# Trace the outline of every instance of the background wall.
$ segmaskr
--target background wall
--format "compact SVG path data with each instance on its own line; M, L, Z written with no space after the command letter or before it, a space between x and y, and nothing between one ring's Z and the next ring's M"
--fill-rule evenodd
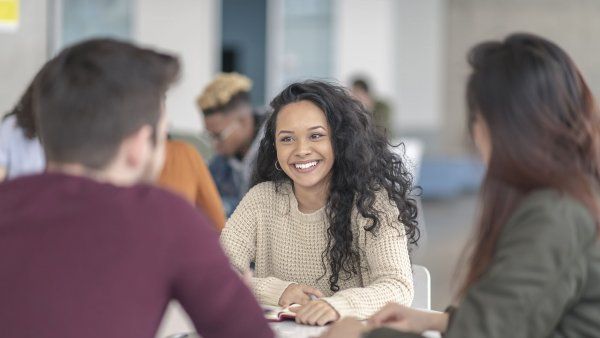
M162 1L138 0L135 20L134 39L140 43L173 52L179 55L183 65L182 76L178 84L169 92L166 106L170 123L172 129L197 132L203 129L203 123L195 106L195 98L218 70L220 55L220 35L219 31L220 19L220 2L216 0L176 0Z
M396 40L397 33L394 29L396 15L395 10L395 0L374 0L370 1L356 0L335 0L334 19L335 23L334 54L335 76L345 84L350 85L354 76L366 77L372 86L374 92L390 101L391 105L396 106L395 93L394 89L397 84L394 45L392 41Z
M600 40L595 36L600 30L600 2L595 0L515 0L493 1L465 0L332 0L331 52L312 51L332 60L332 69L322 77L334 78L347 85L353 75L364 74L371 80L375 92L387 100L395 111L395 129L403 134L422 136L428 143L427 151L451 154L468 152L464 126L464 83L468 70L464 57L471 46L482 39L501 38L514 31L527 31L541 34L555 41L568 50L580 67L597 97L600 93ZM172 129L198 132L204 128L194 104L194 98L220 68L221 0L176 0L170 1L134 0L132 38L140 43L176 53L181 57L184 67L181 80L169 95L167 107ZM48 1L21 1L21 17L19 29L15 33L0 32L0 115L11 108L35 73L47 58L49 47L48 39L56 27L47 19L59 0ZM267 45L267 74L265 102L282 87L285 77L276 73L285 71L286 56L282 41ZM282 40L281 31L286 24L266 13L267 35ZM268 8L281 8L285 3L293 5L294 0L267 0ZM274 10L275 16L283 14L284 10Z
M20 1L20 23L17 32L0 32L0 117L12 108L35 74L46 60L47 44L47 28L46 1Z
M600 40L597 35L600 30L600 1L592 0L514 0L492 1L470 0L449 0L445 40L446 44L443 56L446 79L442 84L445 96L444 112L439 121L444 127L440 131L442 135L440 145L446 153L464 152L467 141L464 125L465 120L464 85L469 70L466 61L466 54L473 45L486 39L500 39L513 32L529 32L539 34L557 43L572 56L584 75L596 97L600 94Z
M372 85L374 93L390 104L393 111L393 130L405 135L417 135L427 139L430 135L435 135L441 124L443 98L442 81L445 75L442 66L442 55L444 47L445 0L423 0L419 1L403 0L338 0L336 4L335 16L336 26L335 76L347 85L355 75L365 75Z
M225 69L223 71L236 71L246 75L253 79L253 85L251 93L251 98L254 105L263 105L265 101L265 79L266 73L265 69L266 55L266 18L267 14L266 5L267 0L255 0L251 1L243 0L223 0L222 5L222 18L221 27L222 35L221 39L223 48L228 49L236 54L236 68L231 70Z
M445 77L445 70L443 66L443 61L446 45L445 34L446 12L446 0L423 0L419 1L401 0L394 2L395 7L392 13L396 13L394 28L396 35L392 42L394 54L396 85L393 93L397 100L396 113L397 128L404 134L421 134L427 138L438 131L441 127L441 118L443 114L443 81Z
M166 106L172 129L196 132L204 129L194 102L195 98L203 87L213 76L218 69L220 54L220 35L219 30L220 0L174 0L168 1L138 0L134 1L132 39L141 44L176 54L180 57L183 67L181 79L168 95ZM0 114L3 114L12 107L27 85L52 52L52 43L56 40L51 36L56 27L46 18L54 16L47 14L55 12L57 1L21 1L21 20L19 28L15 33L0 32L0 45L2 49L0 56Z

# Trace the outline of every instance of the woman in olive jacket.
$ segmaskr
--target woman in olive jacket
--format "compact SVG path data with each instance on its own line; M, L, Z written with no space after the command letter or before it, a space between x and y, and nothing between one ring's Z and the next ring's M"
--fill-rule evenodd
M599 203L597 194L600 178L600 117L591 92L573 62L563 50L550 41L528 34L514 34L502 41L485 42L474 47L468 56L472 71L467 84L467 100L469 111L469 126L475 143L488 167L481 191L481 211L470 257L467 276L458 297L459 306L444 313L425 312L393 304L388 305L370 319L367 325L348 319L340 322L323 335L328 338L339 337L397 338L417 336L427 330L441 331L447 338L462 337L600 337L600 282Z

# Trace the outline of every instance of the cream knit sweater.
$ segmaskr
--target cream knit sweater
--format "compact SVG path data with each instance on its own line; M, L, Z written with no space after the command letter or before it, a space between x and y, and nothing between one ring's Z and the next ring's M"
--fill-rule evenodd
M342 317L353 315L364 320L390 301L410 306L414 294L411 268L403 225L397 220L398 210L384 193L378 193L375 206L382 216L380 230L376 237L362 228L367 222L354 208L352 230L360 254L361 271L348 280L339 279L340 291L334 293L329 288L328 278L330 274L329 265L323 266L321 256L327 245L327 226L324 208L310 214L300 212L290 184L286 184L277 193L273 182L266 182L253 187L244 197L227 223L221 234L221 244L237 270L247 270L251 261L255 262L255 276L252 282L253 291L261 304L277 305L281 295L290 284L295 283L310 285L322 291L326 296L323 300L329 303Z

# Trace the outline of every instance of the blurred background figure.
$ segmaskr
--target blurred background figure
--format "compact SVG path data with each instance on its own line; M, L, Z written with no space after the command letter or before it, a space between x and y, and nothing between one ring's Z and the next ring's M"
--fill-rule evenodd
M223 73L216 77L203 91L197 99L198 108L203 112L206 129L211 139L216 155L212 158L209 167L214 179L224 204L226 215L229 216L247 191L262 134L261 130L265 117L253 109L250 100L250 91L252 87L252 81L247 77L237 73Z
M392 125L390 114L390 108L388 104L380 99L379 99L374 96L366 79L362 78L355 78L352 82L351 91L355 98L359 100L367 110L372 113L376 125L383 130L385 130L388 137L394 137L393 133L391 129Z
M30 85L17 104L11 112L5 116L0 125L0 181L14 178L19 176L37 173L43 171L45 166L45 159L43 149L38 139L35 126L33 105L32 100L32 85Z
M210 220L218 232L224 227L225 221L225 214L221 200L215 184L209 171L203 159L194 146L184 141L169 139L166 144L165 162L162 171L158 180L158 185L171 190L179 194L201 210Z

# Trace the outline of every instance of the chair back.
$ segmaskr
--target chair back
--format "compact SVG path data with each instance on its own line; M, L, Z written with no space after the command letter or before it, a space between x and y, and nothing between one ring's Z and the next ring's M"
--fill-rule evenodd
M414 296L413 301L411 305L412 308L415 308L427 310L431 310L431 279L430 274L427 268L423 266L419 265L413 265L412 268L413 272L414 292Z

